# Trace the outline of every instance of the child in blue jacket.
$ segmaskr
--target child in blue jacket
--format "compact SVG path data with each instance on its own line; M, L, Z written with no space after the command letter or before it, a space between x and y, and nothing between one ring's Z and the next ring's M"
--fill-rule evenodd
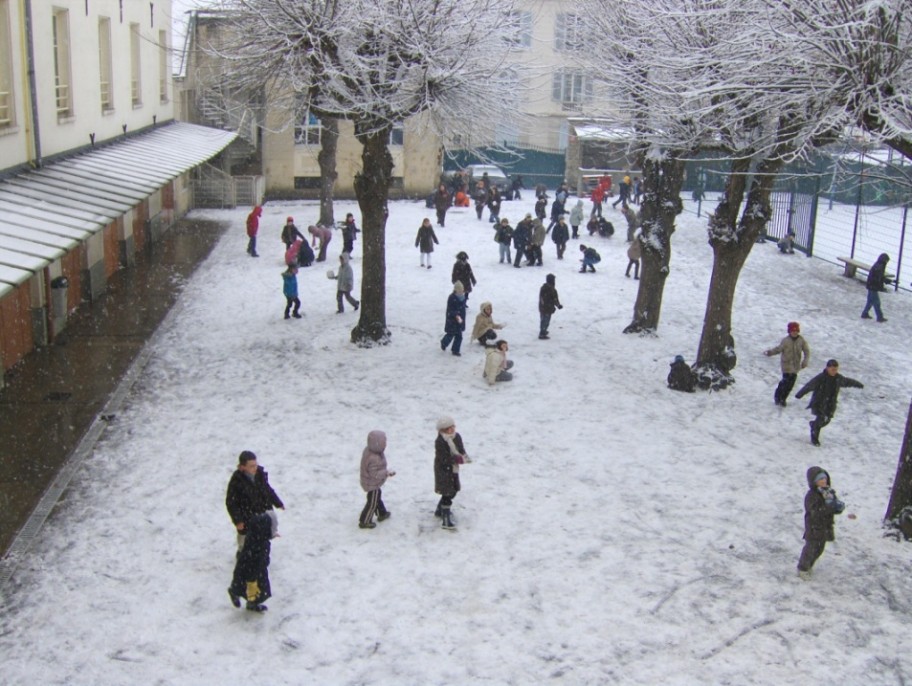
M301 303L298 297L298 291L297 276L298 268L294 265L289 265L288 269L282 273L283 283L283 293L286 298L286 307L284 313L284 319L290 319L292 315L295 318L302 318L299 312ZM294 306L293 313L289 314L293 305Z

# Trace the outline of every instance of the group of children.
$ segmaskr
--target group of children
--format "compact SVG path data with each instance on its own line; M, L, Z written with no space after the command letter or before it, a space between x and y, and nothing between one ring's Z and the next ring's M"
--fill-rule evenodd
M288 216L281 232L281 239L285 246L285 256L286 270L281 274L283 282L283 294L286 300L284 319L302 319L297 276L300 267L308 267L315 262L325 261L328 246L332 238L332 230L327 227L316 225L309 226L308 231L313 238L310 246L295 224L293 217ZM348 213L345 220L341 225L343 240L343 251L339 257L339 267L337 272L327 271L328 278L336 281L337 313L344 313L344 302L348 302L356 312L361 303L351 295L354 288L354 275L351 263L351 255L354 249L354 243L360 230L357 226L352 213ZM247 218L246 225L248 240L247 253L253 257L258 257L256 245L262 206L255 206ZM314 253L313 247L318 248L318 255Z

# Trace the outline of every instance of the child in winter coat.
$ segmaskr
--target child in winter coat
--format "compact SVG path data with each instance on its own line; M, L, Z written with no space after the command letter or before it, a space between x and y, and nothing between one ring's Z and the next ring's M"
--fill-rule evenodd
M460 281L456 281L452 292L448 298L445 320L445 333L440 343L441 349L445 351L452 341L452 355L461 356L460 350L462 339L462 333L465 329L466 306L465 301L465 290L463 285Z
M685 392L695 392L696 381L693 371L681 355L677 355L672 363L667 379L667 384L670 389Z
M828 472L820 467L814 466L807 470L807 480L809 488L804 500L805 512L805 528L804 535L805 543L798 562L798 575L805 579L810 577L811 570L816 561L822 554L828 541L834 541L834 516L844 511L845 505L837 496L831 486Z
M535 265L539 266L543 265L542 259L543 259L542 247L544 243L547 232L541 220L534 219L532 223L532 233L527 254L528 260L527 265L531 266Z
M387 443L387 436L383 431L375 430L368 433L367 444L363 451L360 466L360 485L366 493L366 502L359 519L359 528L366 529L373 529L377 525L373 521L374 514L378 513L377 520L381 522L389 518L392 514L383 504L381 489L388 477L394 476L395 472L387 469L387 461L384 453Z
M482 218L483 210L487 203L488 195L483 183L480 180L477 184L473 195L477 217L480 221Z
M483 302L476 317L472 332L472 339L477 340L481 345L486 346L488 341L496 339L497 336L495 331L504 328L505 325L495 323L492 318L492 312L493 310L491 302Z
M789 395L795 384L799 370L808 367L810 353L808 344L800 334L800 326L798 322L788 322L787 327L787 336L783 338L779 345L764 352L766 356L781 354L780 361L782 378L774 393L774 403L779 406L785 407Z
M319 251L315 261L321 262L325 261L327 248L332 238L332 231L330 228L317 225L312 225L308 227L308 231L312 236L312 246L316 247L319 240Z
M497 382L511 381L513 376L509 371L513 366L513 361L507 359L507 354L509 346L506 340L499 340L494 346L486 348L486 358L483 376L489 385L493 385Z
M578 230L584 219L584 207L582 199L578 199L576 204L571 211L570 216L570 226L572 230L572 238L579 238Z
M870 269L866 282L867 294L867 298L865 306L861 315L861 319L870 319L869 311L873 307L876 317L877 322L883 323L887 321L882 312L880 298L880 292L884 290L885 285L888 280L885 271L890 258L886 253L882 253L877 259Z
M354 243L357 237L357 233L360 231L357 227L352 213L348 213L342 226L343 248L343 252L347 253L350 255L353 253Z
M593 273L596 271L594 265L600 262L600 256L595 249L581 244L579 247L580 252L583 253L583 257L581 261L582 265L579 273L586 273L587 269Z
M415 241L415 247L419 247L421 258L420 266L429 269L431 268L431 256L434 250L434 244L439 244L429 218L424 218L421 225L418 230Z
M467 302L474 286L477 284L472 268L468 261L468 256L466 252L462 251L457 254L455 263L452 270L451 282L455 284L458 281L463 284L465 291L465 301Z
M303 239L297 238L286 251L285 256L285 263L289 266L293 265L297 266L299 262L299 254L301 247L304 243Z
M556 278L554 274L547 274L546 281L542 286L539 295L540 331L538 338L544 340L549 338L549 328L551 317L556 310L563 307L559 299L559 295L556 289Z
M249 240L248 241L247 253L252 257L258 257L256 250L256 242L259 225L259 219L262 214L262 206L256 205L246 219L246 232Z
M286 225L284 226L281 234L281 238L286 247L286 251L291 246L297 238L304 240L304 236L299 231L294 223L293 217L289 216L286 221Z
M340 266L337 274L333 275L330 271L331 278L337 279L337 313L344 313L344 307L343 299L347 300L356 312L359 308L360 302L352 297L351 292L354 287L354 279L353 270L350 264L350 257L349 253L344 252L339 255Z
M639 279L639 273L640 261L642 254L642 249L641 244L638 238L635 238L628 248L627 253L629 261L624 275L629 278L629 274L631 267L634 267L634 279Z
M545 195L539 196L536 202L535 207L535 214L538 219L542 221L547 217L547 211L548 197L545 193Z
M282 273L283 283L283 293L286 298L286 307L284 313L284 319L288 320L292 316L295 318L301 318L299 312L301 303L298 297L298 290L297 277L298 267L292 264L288 266L287 270ZM289 314L293 304L294 307L293 314Z
M850 387L865 388L861 382L839 374L839 364L834 358L827 361L825 370L813 378L794 396L799 399L808 393L812 393L808 407L816 417L809 423L810 427L811 442L815 447L820 445L819 436L821 429L830 422L835 413L840 387Z
M269 608L263 604L271 595L271 587L268 572L271 548L272 528L272 520L268 514L263 513L251 517L246 524L246 533L244 547L238 551L231 584L227 590L232 603L237 608L241 608L241 598L246 599L246 610L263 613Z
M633 242L635 239L635 234L639 224L637 213L631 208L627 206L623 206L621 211L627 223L627 242Z
M570 233L567 225L564 216L561 216L551 232L551 238L556 247L557 259L562 260L563 258L567 243L570 238Z
M499 256L502 265L505 261L508 265L512 263L512 257L510 249L513 235L513 228L511 227L507 218L502 218L496 229L495 240L499 246Z
M777 246L780 252L784 254L794 254L794 241L795 233L790 230L777 242Z
M459 474L459 466L472 461L466 453L461 435L455 431L455 421L447 415L438 420L436 426L438 434L435 443L434 473L435 477L435 492L441 496L435 511L435 516L441 519L442 528L452 530L456 528L455 522L452 517L451 510L453 499L461 489Z

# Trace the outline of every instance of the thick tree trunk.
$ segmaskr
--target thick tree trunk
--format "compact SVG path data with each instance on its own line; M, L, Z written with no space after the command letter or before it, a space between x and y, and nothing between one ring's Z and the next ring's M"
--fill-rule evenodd
M387 344L391 335L387 328L385 310L385 230L388 213L388 194L394 163L388 149L389 126L375 128L366 124L360 127L356 123L356 136L362 144L362 171L356 175L354 186L362 216L362 235L363 267L361 295L360 320L351 333L351 342L364 346L369 346L375 343Z
M642 246L642 264L638 291L632 321L622 332L626 333L653 332L658 326L665 283L669 273L671 253L671 236L675 229L675 219L683 207L680 197L683 180L684 164L671 154L661 159L643 159L642 170L646 190L639 214L641 234L638 238Z
M322 128L321 137L321 148L318 156L321 178L320 205L320 212L319 225L332 228L335 224L333 208L334 186L338 176L336 168L336 161L339 132L339 123L337 118L322 118L321 123Z
M899 458L899 462L885 519L890 520L895 520L903 509L912 506L912 405L910 405L904 437Z
M741 270L757 239L771 217L770 197L781 162L777 160L765 160L758 164L741 217L733 231L734 217L744 193L746 178L746 162L738 161L734 163L726 194L710 220L709 235L714 254L713 268L702 332L695 365L699 386L704 389L721 389L734 381L731 371L736 363L735 348L731 325L734 296Z

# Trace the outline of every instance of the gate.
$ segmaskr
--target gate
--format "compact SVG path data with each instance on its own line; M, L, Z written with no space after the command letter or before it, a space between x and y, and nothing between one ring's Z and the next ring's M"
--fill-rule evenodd
M798 179L786 179L778 183L770 198L772 214L767 230L767 238L777 241L783 237L791 230L794 234L794 248L812 256L820 182L818 177L813 180L814 188L801 188L808 183L801 184Z

